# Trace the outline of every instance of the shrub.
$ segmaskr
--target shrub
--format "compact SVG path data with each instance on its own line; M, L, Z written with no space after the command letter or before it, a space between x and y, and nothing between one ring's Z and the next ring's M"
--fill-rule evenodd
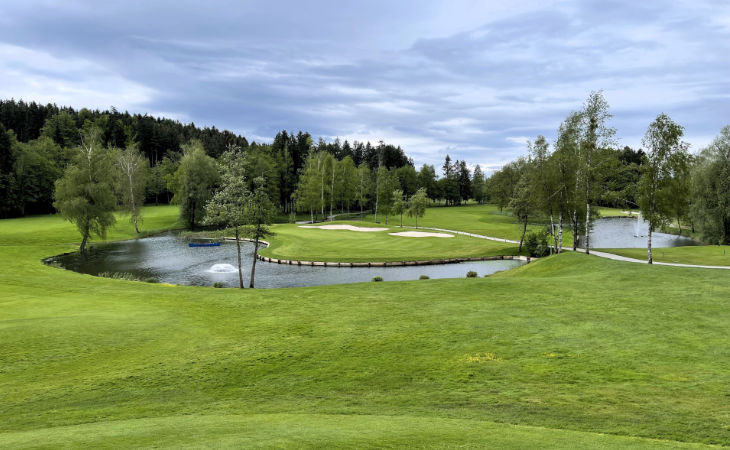
M379 276L374 276L376 277L373 277L371 281L376 282L382 282L383 280L383 278Z
M547 240L547 234L544 230L539 232L531 232L526 235L524 246L528 253L532 257L543 257L549 255L550 251L550 246Z
M222 282L215 282L213 285L214 288L224 288L225 286L226 285Z
M153 277L149 277L145 279L144 278L144 282L151 283L156 283L159 281L155 278Z
M107 278L123 280L132 281L142 281L141 279L134 275L130 273L122 272L101 272L98 276Z
M477 272L473 271L468 271L466 275L467 278L476 278L478 276Z
M426 275L420 275L419 280L425 280L430 279L430 277Z

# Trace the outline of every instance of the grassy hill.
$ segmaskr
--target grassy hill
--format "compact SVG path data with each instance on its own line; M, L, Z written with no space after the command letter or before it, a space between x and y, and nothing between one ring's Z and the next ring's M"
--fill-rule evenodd
M686 443L730 445L729 421L730 349L727 333L730 320L730 285L724 272L619 263L580 254L564 254L486 278L377 283L271 290L242 290L158 285L92 277L41 265L41 258L74 249L78 236L72 226L55 217L0 220L0 447L241 446L417 446L610 448L695 447ZM147 208L146 229L174 227L175 208ZM134 234L122 220L109 236L118 240Z

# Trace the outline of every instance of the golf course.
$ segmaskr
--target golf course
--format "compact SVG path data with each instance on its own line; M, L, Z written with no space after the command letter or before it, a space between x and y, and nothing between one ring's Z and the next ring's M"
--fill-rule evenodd
M290 224L278 225L272 228L276 234L272 241L271 246L261 251L261 255L283 259L290 259L316 261L338 261L347 262L427 260L505 255L518 255L518 248L517 244L475 238L458 234L440 233L444 236L429 236L428 234L440 234L427 230L394 226L384 227L374 224L363 226L363 222L339 222L340 226L353 226L353 230L307 228ZM397 234L411 231L427 234L422 237L410 237ZM371 229L376 231L361 231Z
M299 447L634 448L699 448L730 444L730 342L730 285L727 271L643 265L566 252L484 278L424 280L281 289L221 289L157 284L95 277L44 265L42 259L78 249L79 235L73 225L54 215L0 220L0 448L129 447ZM275 225L266 255L315 260L391 260L517 253L516 245L461 236L413 238L389 235L401 230L391 216L386 232L360 232L301 228L295 225ZM517 240L522 229L509 214L500 214L495 206L430 207L418 225L470 232ZM143 234L179 228L177 206L144 207ZM119 240L137 237L129 221L120 216L106 239ZM669 258L690 260L711 247L677 247ZM365 227L385 226L364 221L343 223Z

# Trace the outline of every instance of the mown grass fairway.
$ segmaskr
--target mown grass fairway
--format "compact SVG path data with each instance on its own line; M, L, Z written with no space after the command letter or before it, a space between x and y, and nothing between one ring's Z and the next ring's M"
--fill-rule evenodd
M730 444L728 387L730 383L730 287L726 272L639 265L568 253L486 278L379 283L273 290L250 290L176 287L98 278L43 266L40 258L75 249L78 233L55 216L0 221L0 447L245 446L427 446L609 448L683 448L682 442ZM145 228L172 226L177 218L174 208L149 208ZM128 225L121 221L111 237L131 237Z
M653 248L653 260L660 262L700 265L730 266L730 246L709 245L705 246L691 246L667 248ZM646 260L648 256L646 248L623 248L621 249L600 249L603 251L637 259Z
M517 255L518 246L514 244L476 238L455 234L452 238L391 236L390 233L414 230L410 228L390 227L388 231L366 232L304 228L297 225L286 224L271 227L276 234L269 239L271 246L260 251L262 255L283 259L291 259L313 261L341 261L345 262L372 261L426 260L465 257L476 257L498 255ZM335 224L349 224L362 227L373 227L377 225L367 222L335 222Z
M520 240L522 228L517 219L506 209L501 213L495 205L482 205L473 204L455 207L440 207L428 208L424 217L418 219L418 226L437 227L462 231L511 240ZM403 215L403 225L411 227L415 226L415 219ZM387 225L391 226L400 224L400 217L389 216ZM543 226L535 225L528 225L528 230L539 230ZM379 224L383 225L385 218L380 213L378 217ZM375 216L369 215L367 221L372 222Z

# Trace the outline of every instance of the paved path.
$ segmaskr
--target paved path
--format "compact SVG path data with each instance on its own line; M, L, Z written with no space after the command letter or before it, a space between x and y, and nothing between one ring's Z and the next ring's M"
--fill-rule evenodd
M485 239L499 242L519 244L519 241L486 236L478 234L445 229L432 227L419 227L426 229L439 231L468 236L481 239ZM600 257L613 260L625 262L648 264L648 261L618 255L610 253L593 250L591 250L590 254ZM675 263L658 262L654 261L653 265L671 266L689 268L716 269L730 270L730 266L698 265ZM572 251L572 248L568 247L563 247L563 250ZM583 251L585 250L580 248L576 251Z
M641 260L622 256L610 253L592 250L591 249L591 254L601 257L614 260L628 262L649 264L647 260ZM701 265L696 265L676 263L670 263L653 261L653 264L656 265L680 267L690 268L719 269L730 270L730 266Z

